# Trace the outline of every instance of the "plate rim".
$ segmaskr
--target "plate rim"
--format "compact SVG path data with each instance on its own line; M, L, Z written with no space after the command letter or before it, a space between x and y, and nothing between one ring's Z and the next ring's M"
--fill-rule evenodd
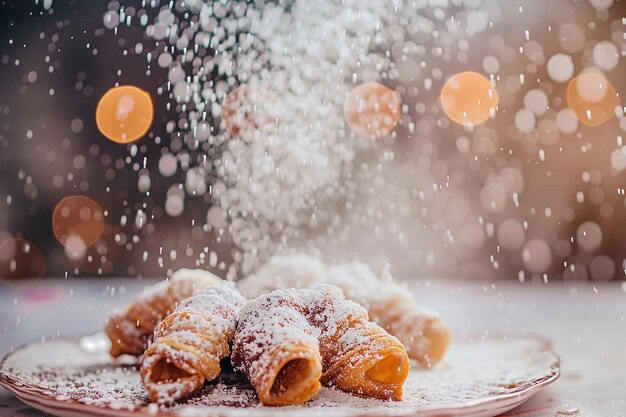
M528 400L540 390L553 383L560 377L561 358L554 348L552 341L547 337L537 333L516 331L518 332L485 332L466 335L460 339L467 343L484 341L486 339L511 339L533 340L540 343L539 350L552 355L554 359L550 366L550 372L540 378L526 382L504 392L470 400L445 403L437 403L415 406L400 410L389 409L390 413L385 413L384 417L398 417L415 416L423 413L435 411L444 415L471 415L485 410L475 410L486 405L506 402L505 408L500 412L505 412ZM60 399L44 393L42 388L23 382L4 371L4 364L15 354L35 344L42 344L41 340L33 340L21 345L5 355L0 362L0 386L4 387L18 399L30 406L32 401L43 407L53 408L63 412L83 413L87 415L108 416L118 414L134 417L145 416L146 406L142 406L134 409L120 409L105 405L97 405L82 403L72 398ZM55 338L53 342L66 341L76 343L82 338L104 333L97 332L80 336L66 336ZM154 415L158 417L170 417L179 416L176 410L158 410ZM208 413L230 407L220 406L202 406ZM381 415L380 412L363 410L362 417ZM28 397L25 401L22 397Z

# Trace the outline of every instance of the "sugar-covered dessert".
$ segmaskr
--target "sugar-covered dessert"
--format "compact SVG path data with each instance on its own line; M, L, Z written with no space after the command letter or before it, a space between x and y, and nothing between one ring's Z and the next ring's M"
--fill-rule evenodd
M125 354L139 356L143 354L155 329L163 318L173 311L178 303L192 295L195 291L212 286L223 280L207 271L196 269L180 269L174 273L171 279L147 287L134 299L132 303L110 317L106 325L105 331L111 342L110 354L115 357Z
M322 373L322 362L316 329L308 321L308 308L296 290L282 290L263 295L248 302L240 314L233 344L232 362L234 367L245 374L256 391L261 402L266 405L287 405L304 403L316 395L320 388L320 380Z
M387 401L402 401L404 383L409 374L411 358L418 367L430 367L441 358L447 346L449 335L447 327L435 313L417 305L404 286L390 279L381 279L362 263L350 263L329 267L315 258L304 255L274 257L255 274L242 280L237 287L206 271L185 269L175 272L171 279L147 288L128 306L109 320L106 331L111 343L110 355L117 356L126 353L140 357L141 382L152 402L167 405L189 396L221 375L220 361L230 355L233 368L247 378L262 404L270 406L299 405L314 399L323 385L360 396Z
M400 400L402 396L402 385L409 372L409 359L402 344L382 328L368 320L367 310L355 303L345 299L340 289L329 285L323 285L310 289L293 289L277 290L251 300L241 311L234 340L232 361L235 368L245 373L256 390L261 402L267 405L286 405L303 403L314 396L322 384L355 394L386 400Z
M448 346L450 335L448 327L438 314L430 309L420 305L413 298L410 290L390 277L383 279L379 277L365 264L358 262L352 262L329 267L315 257L304 255L288 255L273 257L254 274L245 278L238 283L238 287L245 296L251 298L275 289L290 288L309 288L322 283L332 284L342 289L345 297L362 305L368 310L370 319L398 338L403 343L409 356L420 367L429 368L438 362L443 356Z
M203 386L205 382L215 379L221 372L220 361L230 354L229 344L233 337L237 321L237 314L246 301L237 290L232 282L223 282L199 291L181 302L173 312L164 318L154 333L154 339L142 357L140 370L142 382L153 402L162 403L171 403L190 394Z

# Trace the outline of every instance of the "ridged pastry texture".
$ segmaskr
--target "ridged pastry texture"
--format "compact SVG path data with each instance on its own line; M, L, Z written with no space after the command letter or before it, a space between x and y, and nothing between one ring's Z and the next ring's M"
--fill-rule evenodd
M171 403L190 394L203 386L205 382L215 379L221 371L220 361L230 354L229 343L233 337L237 321L237 314L246 301L236 289L233 283L223 282L199 291L181 302L173 312L164 318L154 333L154 338L142 358L140 370L142 383L147 390L152 401L159 403Z
M140 295L135 298L132 303L110 317L105 327L105 331L111 342L110 354L115 357L125 354L139 356L143 354L149 342L154 330L163 318L176 308L177 303L190 296L196 291L223 282L220 278L207 271L202 270L180 269L174 273L170 279L145 288Z
M320 388L320 383L352 393L387 400L400 400L402 396L402 386L409 372L409 359L402 344L382 328L368 320L367 310L355 303L345 299L340 289L330 285L324 285L311 289L294 290L277 290L252 300L241 310L233 344L232 362L235 367L246 375L257 392L261 402L266 405L285 405L302 403L313 397Z
M252 300L241 310L233 343L232 363L234 367L245 374L256 391L260 401L264 404L274 406L300 404L309 400L319 391L322 366L316 331L309 323L306 316L307 308L299 294L293 289L269 293Z
M323 366L323 375L321 381L325 386L332 386L351 393L386 400L400 401L402 397L402 386L408 375L410 367L408 356L402 343L379 326L369 320L367 312L363 307L350 300L346 300L341 290L333 285L323 285L310 290L299 290L309 308L309 322L320 331L319 340Z
M405 347L408 354L420 367L429 368L439 361L443 356L447 348L450 337L449 329L443 320L433 311L416 303L407 288L390 279L382 281L365 263L353 262L330 268L327 282L342 289L346 297L363 305L368 311L371 319L400 340Z

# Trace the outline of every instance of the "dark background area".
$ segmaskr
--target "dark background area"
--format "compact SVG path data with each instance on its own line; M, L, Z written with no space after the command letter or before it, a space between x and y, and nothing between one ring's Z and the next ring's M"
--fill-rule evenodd
M179 246L178 240L202 240L201 244L213 248L214 236L198 229L191 238L191 219L197 218L201 228L210 202L201 198L187 203L185 218L164 218L162 205L169 185L184 180L184 173L179 171L169 179L152 178L149 197L137 190L138 172L145 170L158 175L158 157L173 144L165 128L169 120L176 122L176 112L167 110L168 95L158 88L165 84L167 71L154 63L148 64L146 56L155 43L144 39L144 28L135 20L131 26L122 25L115 31L103 28L103 16L107 9L107 2L75 1L54 1L51 10L44 10L43 4L30 1L1 1L0 9L0 241L11 237L28 239L45 254L46 276L112 274L141 274L164 275L163 268L157 263L157 255ZM108 260L103 264L70 261L52 232L51 218L54 207L62 197L73 194L84 195L99 203L108 215L102 240L108 247ZM115 84L132 84L150 93L154 104L155 115L150 132L136 143L136 155L132 156L131 145L119 145L108 140L98 131L95 121L95 111L99 98ZM143 230L138 243L130 240L135 231L121 225L121 217L135 212L138 208L155 217L155 225L163 225L162 229ZM164 258L168 266L189 265L194 256L186 257L183 250L175 260ZM150 251L150 260L137 267L143 251ZM73 160L78 156L85 158L84 168ZM142 2L127 1L125 5L127 10ZM158 230L166 231L167 237L158 236ZM135 219L129 217L125 224L132 224ZM146 8L149 13L159 10Z

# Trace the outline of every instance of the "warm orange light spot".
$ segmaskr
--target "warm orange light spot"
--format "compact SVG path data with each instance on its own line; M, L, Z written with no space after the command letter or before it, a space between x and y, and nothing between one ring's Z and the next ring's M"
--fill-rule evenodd
M36 246L26 239L15 239L11 238L3 241L0 245L0 279L4 280L8 280L24 278L41 278L45 272L45 261L41 252Z
M381 138L389 134L395 127L400 118L401 112L401 103L395 92L383 85L376 83L367 83L358 86L351 91L344 103L344 117L350 129L359 136L371 139Z
M498 94L487 78L475 72L468 71L456 74L449 78L444 85L440 93L441 104L446 115L455 122L464 125L476 125L484 122L494 113L499 100Z
M221 118L229 135L240 138L248 142L252 142L262 135L269 133L274 129L277 122L277 116L275 108L278 98L275 93L263 87L248 85L243 85L236 88L228 94L223 103L221 109Z
M109 139L115 142L123 144L130 143L144 136L152 123L154 110L150 95L146 92L134 86L126 85L112 88L105 93L101 98L96 109L96 123L101 133Z
M52 221L53 232L60 243L73 252L81 252L98 240L102 233L104 228L104 218L103 211L99 204L85 196L76 195L63 198L56 206L53 212Z
M103 233L97 241L82 251L66 247L66 255L69 251L69 260L82 272L91 276L106 274L113 272L113 266L120 254L120 246L115 240L115 236L121 230L117 230L105 223Z
M619 103L619 99L615 89L603 75L595 73L585 73L574 78L569 82L567 90L567 100L569 108L573 111L579 121L584 124L590 126L597 126L602 124L609 120L614 114L615 108Z

